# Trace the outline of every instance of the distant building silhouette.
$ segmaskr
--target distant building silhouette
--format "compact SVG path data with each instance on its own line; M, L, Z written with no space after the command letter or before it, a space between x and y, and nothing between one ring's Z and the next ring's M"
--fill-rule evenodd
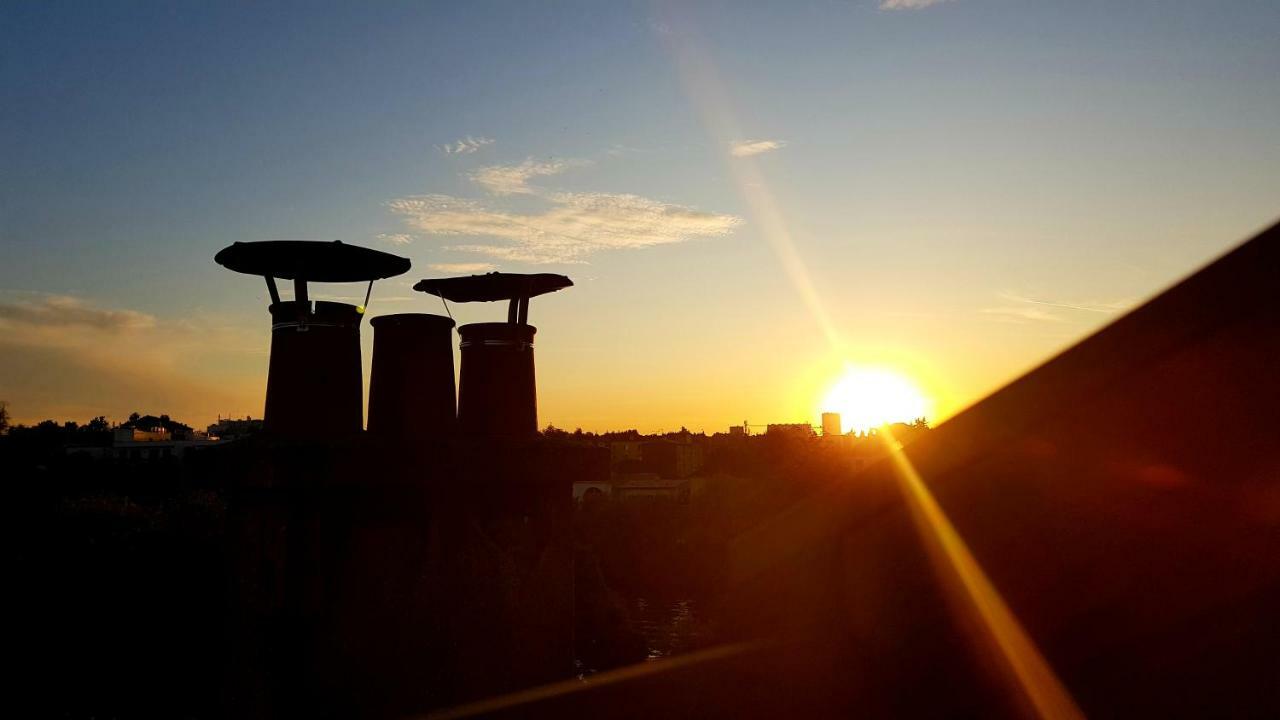
M825 412L821 416L822 434L825 436L834 436L842 434L841 417L839 413Z
M690 476L702 468L704 457L703 449L700 445L689 442L680 442L666 439L643 442L640 447L645 471L653 473L662 478L682 478Z
M781 436L797 438L811 438L815 436L814 427L807 423L773 423L767 425L766 434L773 436Z
M249 416L242 419L226 418L220 418L214 423L207 426L206 433L211 439L234 440L251 436L263 431L264 424L262 419L254 419Z

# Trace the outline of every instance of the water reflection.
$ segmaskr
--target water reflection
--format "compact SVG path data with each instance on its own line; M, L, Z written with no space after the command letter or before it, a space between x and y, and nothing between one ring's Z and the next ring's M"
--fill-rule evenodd
M692 601L659 602L644 598L634 598L632 605L632 614L635 630L643 637L647 652L646 660L651 661L689 651L697 647L700 631L695 605Z

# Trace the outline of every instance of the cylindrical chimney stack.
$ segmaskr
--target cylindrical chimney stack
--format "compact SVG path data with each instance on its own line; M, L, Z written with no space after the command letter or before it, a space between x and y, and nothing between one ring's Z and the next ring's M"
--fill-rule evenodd
M314 311L308 301L284 301L271 304L272 336L264 417L264 429L276 434L298 437L307 435L328 436L361 432L362 427L362 381L359 327L362 315L354 305L334 302L314 302Z
M459 327L461 358L458 417L460 431L466 434L512 437L527 437L536 435L538 428L533 346L533 338L537 328L527 324L509 323L475 323Z
M434 295L447 302L508 302L507 323L475 323L459 327L461 351L458 412L459 431L464 434L511 438L536 437L538 426L533 347L536 328L527 322L530 299L571 286L573 282L565 276L546 273L524 274L494 272L483 275L422 280L414 285L415 290Z
M214 255L217 263L233 271L263 277L271 300L272 337L264 415L264 429L275 435L324 438L362 431L362 376L359 328L365 308L343 303L309 301L308 286L311 282L339 283L367 282L366 305L375 280L403 274L411 267L410 260L376 250L334 242L298 241L235 242ZM276 277L293 281L294 300L281 301Z
M453 319L443 316L421 313L406 313L379 316L371 320L375 333L370 385L368 431L389 438L438 437L451 435L456 425L456 410L452 339Z

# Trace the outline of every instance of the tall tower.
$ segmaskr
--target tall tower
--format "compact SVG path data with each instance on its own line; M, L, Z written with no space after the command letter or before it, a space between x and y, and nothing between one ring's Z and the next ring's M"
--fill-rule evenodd
M530 298L572 286L572 281L564 275L495 273L476 276L422 280L414 286L416 290L458 303L508 301L507 322L473 323L459 327L461 355L459 379L458 426L462 434L507 437L532 437L538 430L533 341L537 329L528 323L528 308Z
M363 399L359 330L365 307L339 302L309 300L308 282L367 282L366 304L374 281L402 274L410 269L410 260L384 252L335 242L294 241L237 242L216 254L215 262L236 272L264 277L271 300L272 337L264 415L264 430L276 435L299 437L309 434L348 434L362 431ZM293 280L294 299L281 300L275 278Z
M834 436L842 434L842 430L841 417L839 413L825 412L821 416L823 436Z

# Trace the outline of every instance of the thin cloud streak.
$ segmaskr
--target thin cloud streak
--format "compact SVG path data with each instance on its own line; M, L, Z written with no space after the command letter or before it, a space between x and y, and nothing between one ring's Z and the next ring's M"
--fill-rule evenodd
M949 1L947 0L882 0L879 5L879 9L884 10L918 10Z
M1038 299L1013 293L1001 293L998 297L1010 304L998 307L984 308L980 312L999 320L1018 323L1033 322L1048 322L1052 323L1079 322L1079 317L1073 314L1081 312L1108 315L1114 315L1135 306L1136 300L1126 299L1104 302L1068 302ZM1056 311L1070 311L1065 313Z
M476 262L470 263L438 263L427 265L430 269L445 273L464 274L474 274L490 272L496 269L496 266L490 263Z
M1019 324L1031 322L1048 322L1057 323L1064 322L1064 318L1039 308L1022 306L1008 306L1004 307L983 308L980 312L998 321L1015 323Z
M548 191L528 185L532 178L549 176L589 163L579 160L537 161L530 157L518 165L484 167L467 176L493 196L528 196L546 204L542 209L513 211L491 201L481 201L440 194L410 196L391 200L385 205L417 234L498 239L506 244L470 243L446 246L447 250L484 255L498 260L531 264L580 264L597 251L642 248L730 234L743 220L733 215L700 211L693 208L624 193Z
M1006 300L1056 308L1104 314L1114 314L1128 309L1134 306L1137 301L1133 299L1124 299L1115 301L1096 303L1072 303L1037 299L1004 292L1001 297Z
M0 321L38 327L58 327L77 326L112 332L123 332L154 327L156 323L154 316L131 310L120 310L96 308L75 297L62 295L48 295L35 300L0 304Z
M485 137L474 137L469 135L452 143L435 146L437 150L447 155L472 154L485 146L493 144L495 140Z
M261 335L223 317L199 314L167 321L135 310L98 307L84 298L62 295L41 295L31 299L0 303L0 397L9 401L18 421L33 422L49 417L87 418L100 414L121 418L131 410L146 409L169 413L198 424L222 411L261 412L261 374L267 350Z
M749 157L781 149L787 145L786 141L774 140L753 140L733 143L730 149L731 155L735 157Z
M545 196L551 206L541 212L517 213L491 208L478 202L444 195L426 195L393 200L387 206L418 232L435 235L487 237L508 241L510 245L470 244L450 246L448 250L477 253L504 260L534 264L583 262L588 255L603 250L633 249L727 235L741 223L741 219L731 215L704 212L628 194L596 193L556 193Z
M410 244L413 239L411 235L402 233L381 233L376 236L378 240L399 246Z
M555 175L573 167L585 165L587 161L554 160L542 162L531 157L517 165L483 167L471 173L469 178L493 195L534 194L534 189L527 184L531 178Z

